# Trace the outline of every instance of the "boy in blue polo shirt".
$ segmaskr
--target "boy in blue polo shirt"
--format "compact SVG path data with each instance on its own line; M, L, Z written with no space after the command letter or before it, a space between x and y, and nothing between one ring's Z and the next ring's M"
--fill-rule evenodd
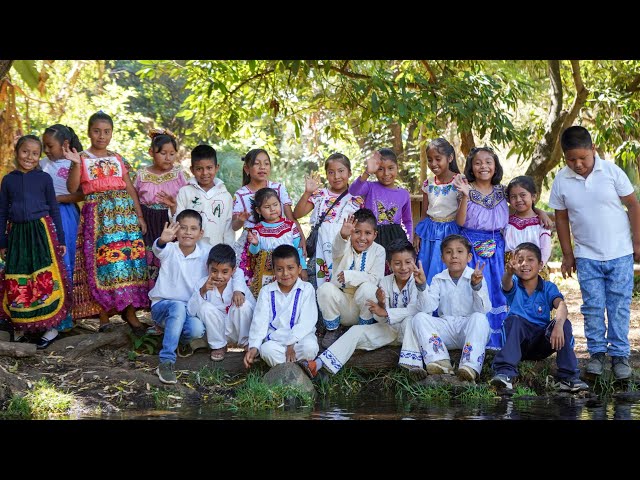
M573 345L572 327L567 318L568 312L563 296L554 283L542 279L539 275L543 265L540 248L531 242L521 243L515 250L512 259L506 266L501 285L509 307L509 314L504 323L506 338L503 348L495 356L492 367L496 374L489 383L494 386L513 389L512 381L518 374L517 365L522 360L538 360L546 358L556 351L557 374L560 391L575 392L589 389L588 385L579 378L579 371ZM550 313L555 307L556 311L555 319L550 320Z

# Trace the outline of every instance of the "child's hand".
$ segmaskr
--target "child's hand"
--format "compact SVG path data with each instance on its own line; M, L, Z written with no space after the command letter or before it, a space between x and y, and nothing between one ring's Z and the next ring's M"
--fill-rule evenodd
M244 211L243 212L235 214L233 216L234 219L242 220L243 222L248 220L250 217L252 212Z
M177 206L176 198L172 196L163 191L161 191L156 194L156 200L161 204L169 208Z
M353 215L349 215L348 218L344 219L342 227L340 231L340 234L343 239L346 240L349 238L355 229L357 222Z
M232 301L232 305L233 305L239 308L240 307L244 304L245 300L245 296L243 292L239 291L235 291L233 292Z
M368 157L366 162L367 164L367 168L366 170L369 175L375 175L379 168L382 162L382 158L379 152L375 151Z
M388 315L386 309L382 307L377 303L372 300L367 300L366 303L370 312L381 317L387 317Z
M319 186L319 178L317 172L315 172L308 176L305 176L305 193L311 194L317 190L318 190Z
M466 197L468 197L471 188L466 178L461 175L456 175L454 178L453 182L453 186Z
M418 261L418 265L413 267L414 281L415 279L416 284L422 285L426 283L427 281L426 275L423 268L422 263L421 261Z
M549 340L551 345L552 349L558 351L564 347L564 337L563 326L557 320Z
M243 361L245 368L248 369L251 367L254 362L256 356L257 356L258 352L257 348L253 347L252 346L245 354Z
M172 242L176 237L176 235L180 228L180 224L174 221L170 226L168 222L165 222L164 228L162 232L159 240L166 244Z
M69 148L69 146L65 146L65 144L63 144L63 154L65 158L71 161L76 164L80 164L81 163L81 159L79 154L75 148Z
M482 282L483 277L483 273L482 272L485 266L486 266L486 262L480 262L480 260L477 264L471 277L471 286L475 286Z
M252 230L248 230L247 236L247 240L249 243L257 246L259 243L259 239L257 234Z
M138 223L140 227L142 233L144 236L147 232L147 225L143 217L142 216L138 216Z
M286 362L296 362L297 358L295 353L294 346L293 344L286 347Z
M508 275L512 276L515 274L516 268L516 262L515 258L512 257L505 265L505 271Z
M338 281L343 284L345 283L345 280L344 271L341 271L337 276Z
M218 283L213 279L213 275L214 274L210 273L202 287L200 289L200 293L203 298L205 298L206 294L207 291L211 291L212 290L216 287L216 283ZM235 296L235 291L234 294Z
M384 290L380 287L378 287L376 291L376 298L380 306L383 307L386 305L386 296Z
M551 230L552 230L555 225L549 216L546 212L542 210L538 210L537 214L542 224L546 229Z
M416 253L419 253L420 250L421 238L418 234L414 235L413 244Z

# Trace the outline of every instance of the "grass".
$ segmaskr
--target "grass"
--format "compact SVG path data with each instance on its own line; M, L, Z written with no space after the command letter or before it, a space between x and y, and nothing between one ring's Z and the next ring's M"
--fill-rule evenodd
M316 389L319 394L325 396L337 395L348 396L358 394L365 385L373 379L358 369L350 367L345 367L336 374L329 374L325 377L321 378L316 384Z
M273 410L281 408L293 403L302 407L309 407L313 405L313 398L311 394L304 392L298 387L278 384L274 385L268 385L263 382L260 373L256 372L252 372L247 375L246 380L235 392L235 396L230 400L230 409L235 411L240 410Z
M25 419L44 419L61 415L68 414L72 407L75 400L73 395L59 391L45 379L41 379L34 385L32 390L24 395L17 395L11 398L5 411L1 413L2 418Z
M539 396L538 395L535 391L525 386L517 386L513 395L512 398L531 397Z

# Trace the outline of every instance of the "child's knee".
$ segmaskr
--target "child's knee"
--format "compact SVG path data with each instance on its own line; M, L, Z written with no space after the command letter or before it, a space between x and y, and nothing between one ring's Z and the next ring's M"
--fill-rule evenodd
M307 341L302 343L302 359L307 360L311 360L315 359L319 351L319 347L317 341Z
M480 331L489 335L491 330L487 316L484 314L476 312L471 315L471 322L473 322L475 327Z
M343 293L337 287L329 282L324 282L317 290L317 295L318 303L321 305L326 302L331 300L336 293L337 292Z
M356 291L354 297L357 304L363 304L367 300L376 300L376 296L377 286L371 283L367 282L360 285Z

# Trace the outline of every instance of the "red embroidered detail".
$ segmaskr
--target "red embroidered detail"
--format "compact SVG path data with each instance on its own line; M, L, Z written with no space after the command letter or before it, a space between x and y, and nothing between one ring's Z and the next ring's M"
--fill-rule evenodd
M541 225L540 220L538 216L533 217L525 218L518 217L514 215L509 215L509 224L519 230L523 230L530 226Z
M281 219L279 225L275 226L266 226L260 223L253 229L258 232L260 236L265 237L269 237L278 238L287 232L292 231L295 224L291 220L285 219ZM294 235L297 232L293 231Z

